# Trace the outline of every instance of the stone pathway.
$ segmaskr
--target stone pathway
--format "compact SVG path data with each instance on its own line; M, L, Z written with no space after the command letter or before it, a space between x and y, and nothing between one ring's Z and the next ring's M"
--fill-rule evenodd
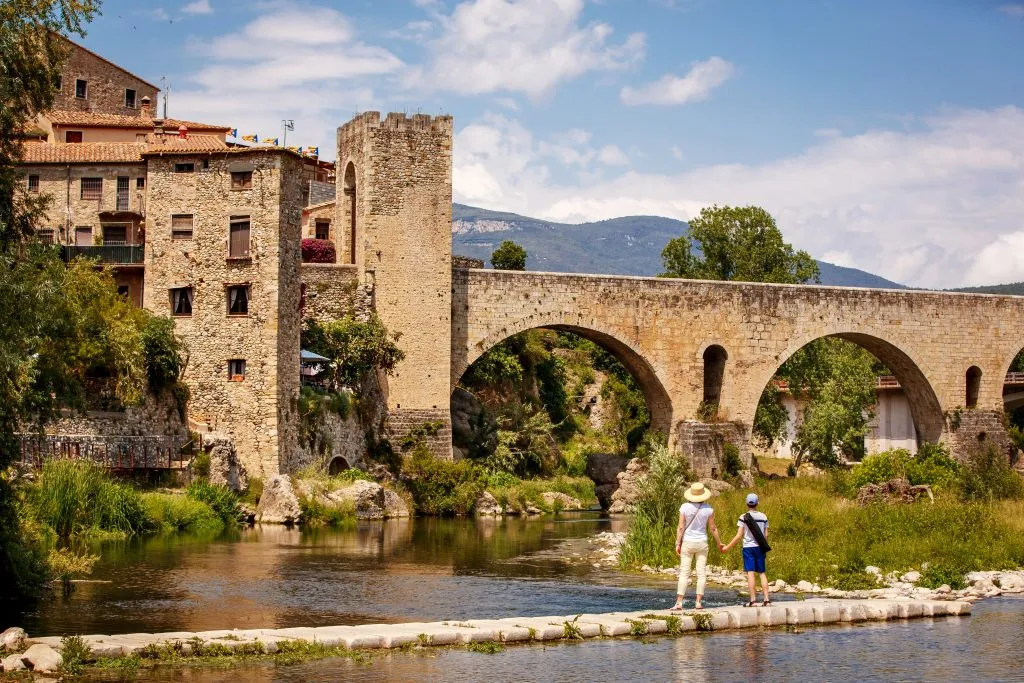
M132 654L152 645L180 643L187 649L189 640L198 638L207 643L232 648L260 642L265 652L274 653L280 641L299 641L316 642L330 647L365 648L394 648L419 645L426 646L464 645L483 642L523 642L655 634L670 632L709 631L792 625L804 625L970 615L971 602L900 599L843 600L811 599L782 602L765 608L725 607L679 613L665 610L541 617L517 617L500 619L299 628L160 633L155 634L93 635L83 637L96 657L115 657ZM30 638L29 644L43 644L60 649L60 637Z

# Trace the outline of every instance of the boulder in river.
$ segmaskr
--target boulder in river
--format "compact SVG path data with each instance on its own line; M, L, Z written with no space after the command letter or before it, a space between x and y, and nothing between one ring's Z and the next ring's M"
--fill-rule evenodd
M31 668L34 672L43 673L49 673L58 671L63 661L61 654L49 646L44 644L35 644L20 656L22 661Z
M504 514L504 510L493 495L489 492L485 491L478 496L474 504L473 510L476 516L499 516Z
M581 502L577 499L566 494L558 492L545 492L540 495L547 506L555 510L578 510L582 509Z
M293 489L291 479L287 474L272 476L266 483L256 511L257 521L261 523L282 524L297 524L301 515L300 506Z
M619 474L625 471L630 459L625 456L603 453L593 453L588 456L586 471L586 475L594 481L596 494L602 506L606 508L611 506L614 493L619 487Z
M12 672L25 670L27 668L22 660L22 656L19 654L12 654L0 660L0 670L7 672Z
M25 646L27 638L26 632L21 627L12 627L5 630L0 636L0 646L8 652L15 652L23 650Z

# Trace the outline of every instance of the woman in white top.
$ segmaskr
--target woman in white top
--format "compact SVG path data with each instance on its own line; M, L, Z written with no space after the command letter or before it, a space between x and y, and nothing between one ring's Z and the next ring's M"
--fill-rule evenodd
M711 492L699 481L690 486L683 495L688 502L681 505L675 550L681 558L676 604L670 609L681 612L689 580L692 558L696 557L696 588L695 609L701 609L706 579L706 568L708 549L708 531L709 529L717 544L721 544L718 531L715 525L712 507L705 503L711 496Z

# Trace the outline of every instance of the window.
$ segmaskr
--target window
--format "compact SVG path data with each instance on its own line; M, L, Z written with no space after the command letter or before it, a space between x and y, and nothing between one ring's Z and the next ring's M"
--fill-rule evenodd
M75 97L81 99L87 98L88 91L87 90L87 81L82 79L76 79L76 84Z
M192 315L193 291L191 287L175 288L170 290L171 296L171 311L173 316L187 317Z
M123 225L107 225L103 227L103 243L106 245L123 245L127 244L127 226Z
M136 90L132 89L125 89L125 108L136 109Z
M65 131L65 143L83 143L83 135L82 131Z
M79 247L89 246L93 246L92 230L91 226L79 226L75 228L75 245Z
M316 220L315 225L315 238L318 239L325 240L329 239L330 220Z
M204 158L202 161L202 167L204 170L208 170L210 166L210 162L209 158Z
M191 162L186 163L174 163L174 173L191 173L195 171L195 164Z
M246 285L228 286L228 311L229 315L248 315L249 290L249 286Z
M980 390L980 384L982 376L982 370L976 366L971 366L966 373L966 408L973 409L977 407Z
M103 180L102 178L81 178L81 193L80 198L83 200L101 200Z
M55 230L50 228L42 228L44 229L39 229L37 233L39 241L43 244L51 245L55 243Z
M117 290L118 295L124 297L128 298L130 291L129 286L125 285L118 285Z
M39 193L39 175L29 175L27 181L27 188L29 192L34 193Z
M139 189L144 189L146 185L146 178L144 177L139 177L136 181L136 188Z
M194 215L190 214L180 214L178 215L172 215L171 219L172 237L173 240L191 240L193 237Z
M231 189L234 190L251 189L252 185L252 171L231 172Z
M230 222L229 245L229 258L249 258L250 254L250 220L248 216L232 216Z
M228 377L229 381L243 381L245 377L245 371L246 361L243 359L232 359L228 361Z
M60 92L62 91L62 75L56 74L54 81L54 87L55 91Z
M115 207L117 211L128 211L130 207L130 178L122 176L116 178L116 202Z

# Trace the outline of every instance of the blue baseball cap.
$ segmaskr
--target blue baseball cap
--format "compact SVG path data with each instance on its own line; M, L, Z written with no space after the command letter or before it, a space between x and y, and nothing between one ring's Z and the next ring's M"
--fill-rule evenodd
M759 500L757 493L749 493L746 497L746 504L749 506L753 506L758 504Z

